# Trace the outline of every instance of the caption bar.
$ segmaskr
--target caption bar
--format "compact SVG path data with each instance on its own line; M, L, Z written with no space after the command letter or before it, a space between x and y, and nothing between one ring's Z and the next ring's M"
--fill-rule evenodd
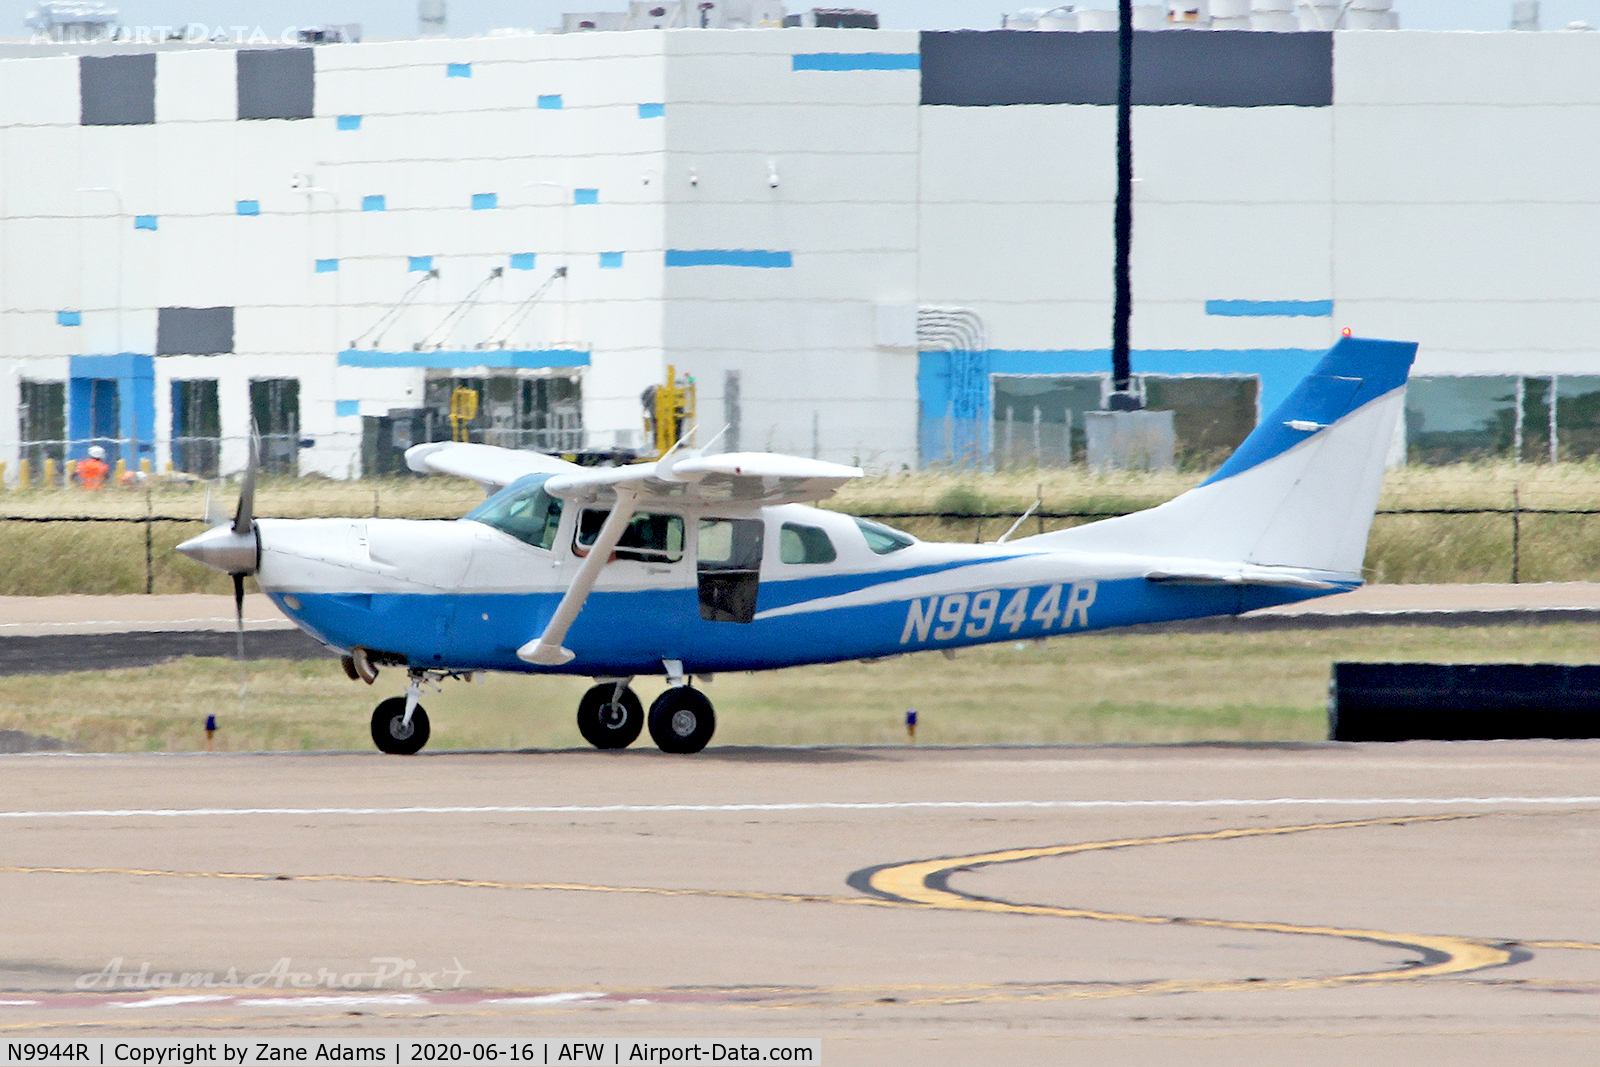
M419 1067L438 1064L584 1065L588 1067L623 1067L629 1065L753 1063L820 1064L820 1041L722 1040L558 1040L554 1039L453 1041L309 1040L138 1040L96 1039L55 1041L6 1041L0 1067L27 1065L136 1065L140 1067L254 1067L269 1064L380 1064L389 1067Z

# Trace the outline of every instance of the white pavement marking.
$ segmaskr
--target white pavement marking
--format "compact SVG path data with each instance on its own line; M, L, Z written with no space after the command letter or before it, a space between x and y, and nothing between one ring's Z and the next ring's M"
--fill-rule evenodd
M1298 806L1381 806L1385 805L1484 806L1565 806L1600 805L1600 796L1527 796L1459 797L1380 797L1152 799L1106 800L916 801L710 804L495 806L421 806L393 807L118 809L0 811L0 819L194 817L282 815L291 816L326 815L377 816L490 814L738 813L757 812L858 811L917 809L955 809L978 810L1009 809L1187 808Z
M174 995L153 997L145 1000L130 1002L114 1002L109 1006L123 1008L140 1008L163 1007L192 1003L211 1002L229 1000L231 996L220 994L212 995L197 994L193 995Z

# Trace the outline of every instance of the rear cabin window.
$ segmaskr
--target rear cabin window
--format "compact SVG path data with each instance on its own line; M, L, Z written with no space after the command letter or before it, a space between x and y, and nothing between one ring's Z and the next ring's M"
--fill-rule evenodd
M684 519L676 514L640 512L631 517L619 540L616 551L616 559L646 562L671 563L682 559L684 552ZM609 511L586 508L581 514L574 548L582 555L594 544Z
M879 523L857 517L855 521L865 538L869 548L876 554L886 555L910 546L915 540L909 535Z
M823 564L836 561L837 555L831 540L823 529L799 524L786 523L781 526L780 539L780 561L785 564Z
M545 493L543 486L549 475L541 475L514 483L467 514L464 518L483 523L541 549L551 549L555 541L562 511L562 501Z

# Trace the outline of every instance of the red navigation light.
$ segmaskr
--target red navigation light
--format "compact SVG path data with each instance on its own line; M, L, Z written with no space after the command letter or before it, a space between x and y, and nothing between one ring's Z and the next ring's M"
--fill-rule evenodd
M1350 327L1346 327L1342 329L1342 336L1347 337L1347 338L1352 336L1352 331Z

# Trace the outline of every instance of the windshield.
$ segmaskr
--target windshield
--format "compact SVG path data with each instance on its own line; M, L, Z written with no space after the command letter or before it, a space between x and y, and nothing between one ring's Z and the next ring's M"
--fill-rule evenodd
M876 554L885 555L908 547L914 543L914 537L879 523L858 517L853 517L865 538L869 548Z
M524 477L493 496L467 514L464 519L481 522L536 547L549 550L553 547L562 510L562 502L544 492L544 483L551 475L539 474Z

